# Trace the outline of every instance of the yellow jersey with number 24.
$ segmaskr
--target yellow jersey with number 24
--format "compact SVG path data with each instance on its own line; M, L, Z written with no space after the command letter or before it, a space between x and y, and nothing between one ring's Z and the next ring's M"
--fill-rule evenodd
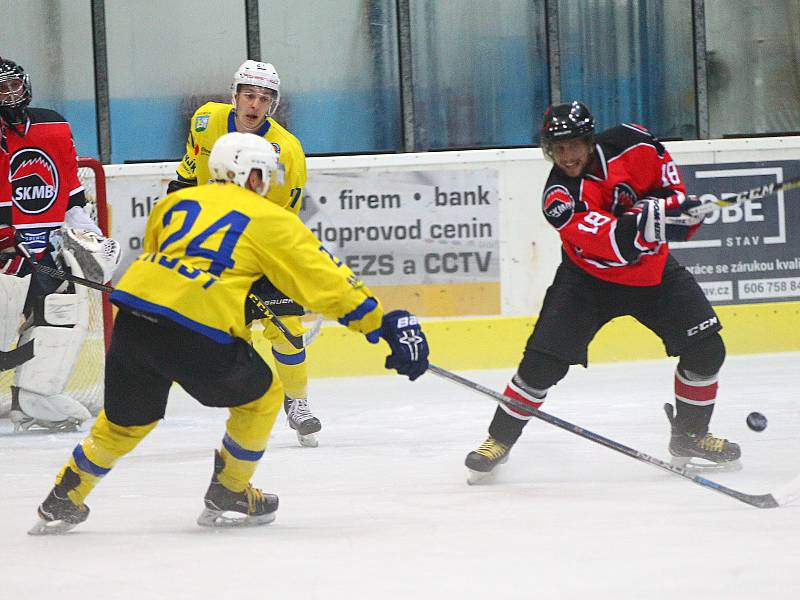
M235 337L250 340L250 334L245 321L245 305L251 285L264 274L279 289L295 301L368 336L369 341L378 341L383 311L379 302L347 266L326 250L297 216L232 183L220 183L180 189L159 201L150 215L147 223L142 253L121 278L110 298L113 303L123 308L167 319L221 343L232 343Z

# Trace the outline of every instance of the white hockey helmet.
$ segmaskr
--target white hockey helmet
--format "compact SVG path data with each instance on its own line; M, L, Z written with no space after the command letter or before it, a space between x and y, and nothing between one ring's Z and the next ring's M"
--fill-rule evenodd
M280 173L277 154L272 145L264 138L254 134L234 132L222 136L215 142L209 156L208 165L215 182L231 182L244 188L252 170L259 169L265 184L259 193L265 197L269 189L269 184L275 181L274 174Z
M246 60L238 69L234 75L231 89L234 105L236 104L235 98L239 85L250 85L267 88L274 92L272 102L267 111L268 116L273 115L279 105L280 95L280 79L276 70L272 64L250 60Z

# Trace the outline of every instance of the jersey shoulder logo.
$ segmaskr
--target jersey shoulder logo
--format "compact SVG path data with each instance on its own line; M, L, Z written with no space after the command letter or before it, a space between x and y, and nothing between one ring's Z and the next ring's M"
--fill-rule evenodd
M575 203L574 199L566 187L559 185L554 185L544 191L543 212L549 223L557 229L561 229L571 220L575 210Z
M281 150L280 145L274 142L271 143L271 144L275 151L277 156L280 156Z
M198 133L206 130L208 126L209 120L209 115L201 115L196 117L195 122L195 129Z
M12 155L10 162L10 178L12 189L12 200L19 210L27 214L38 214L46 211L54 204L58 196L59 188L59 175L54 161L49 155L40 149L32 148L23 148Z

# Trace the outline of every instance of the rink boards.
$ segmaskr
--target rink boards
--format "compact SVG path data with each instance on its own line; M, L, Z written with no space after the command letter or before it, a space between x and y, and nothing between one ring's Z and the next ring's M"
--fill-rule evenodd
M534 317L500 317L496 318L425 319L423 325L430 341L432 362L453 370L492 368L515 368L521 357L527 339L535 322ZM723 326L722 334L729 354L769 353L800 350L800 301L715 307ZM340 325L332 323L323 327L321 334L308 349L310 374L317 377L349 376L386 373L382 363L389 347L384 344L372 345L365 343L361 336L350 332ZM651 332L630 317L614 319L601 330L589 348L589 363L599 363L662 358L665 354L660 340Z

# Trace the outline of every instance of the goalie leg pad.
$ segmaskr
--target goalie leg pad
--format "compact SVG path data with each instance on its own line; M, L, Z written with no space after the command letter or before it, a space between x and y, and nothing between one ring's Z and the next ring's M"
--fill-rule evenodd
M8 351L18 338L24 306L30 283L31 276L19 277L8 275L0 275L0 351Z
M33 325L24 331L20 337L19 347L32 342L34 346L34 356L15 370L14 385L18 390L18 407L25 415L45 424L67 420L79 423L89 419L90 415L86 408L70 397L63 393L76 362L87 331L88 317L88 294L84 288L77 289L75 294L52 294L40 299L35 308Z
M10 275L0 275L0 371L12 369L31 359L33 355L33 344L18 344L16 348L12 349L13 344L18 338L25 304L31 279L30 275L23 277L18 277Z
M41 395L19 387L17 394L17 398L20 410L29 418L46 427L59 429L70 430L62 426L64 422L78 425L91 418L89 411L81 404L66 394Z
M34 339L34 357L16 369L14 379L14 385L46 396L63 392L76 362L86 331L86 327L61 327L35 326L26 330L20 338L20 345Z

